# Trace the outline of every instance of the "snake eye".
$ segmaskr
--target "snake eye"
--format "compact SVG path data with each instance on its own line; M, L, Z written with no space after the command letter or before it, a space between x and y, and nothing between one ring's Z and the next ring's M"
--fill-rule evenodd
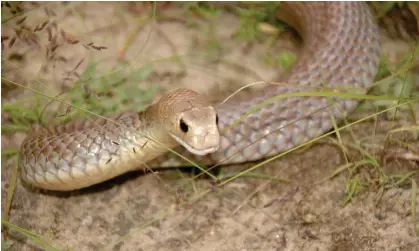
M187 133L189 128L187 124L182 120L184 119L181 119L180 122L180 130L181 128L182 132Z
M216 122L217 126L219 122L219 118L217 114L216 116Z

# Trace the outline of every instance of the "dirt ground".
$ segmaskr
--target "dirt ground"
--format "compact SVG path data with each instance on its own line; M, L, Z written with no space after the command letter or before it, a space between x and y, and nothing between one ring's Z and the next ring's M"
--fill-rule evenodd
M71 193L46 193L28 189L18 180L9 217L10 222L41 236L59 250L218 250L399 250L419 250L419 238L415 233L411 208L412 194L411 183L385 188L379 201L379 186L365 185L348 205L343 206L349 173L343 172L330 180L329 175L338 167L346 163L340 147L333 143L336 137L330 137L311 146L287 155L257 170L258 172L288 179L289 183L244 177L238 178L221 187L217 187L208 179L194 179L192 174L172 170L162 171L154 174L130 173L94 187ZM67 44L58 48L57 55L64 57L65 61L47 62L45 56L46 48L26 45L19 41L11 48L6 48L2 55L10 64L3 62L2 73L4 78L32 87L36 77L46 84L44 91L52 96L59 93L68 82L63 81L63 75L85 59L76 71L80 73L92 59L99 61L99 68L105 71L115 64L121 48L126 47L125 59L135 67L143 67L145 63L155 59L152 75L138 85L145 87L159 85L158 94L180 87L191 88L210 97L219 96L227 97L236 87L257 81L275 79L285 69L265 63L264 56L267 50L262 42L249 43L232 39L241 22L234 14L222 13L215 21L215 31L211 31L209 22L195 18L196 26L185 25L184 7L180 4L170 6L162 13L179 18L141 26L139 17L150 17L152 10L144 4L122 3L69 2L65 3L43 3L38 6L29 6L25 22L34 26L46 19L45 6L54 11L57 27L81 41L77 44ZM415 124L408 115L395 122L385 116L378 116L342 132L342 141L350 143L354 139L364 139L365 145L380 146L385 143L387 133L399 125L409 126ZM269 50L273 54L286 50L298 53L299 44L291 32L284 32ZM2 156L2 211L5 205L15 159ZM388 160L382 171L402 174L418 169L417 162L400 159ZM34 242L12 230L8 237L13 245L7 250L44 250ZM19 146L26 134L21 132L2 134L2 150ZM15 101L33 93L20 88L4 91L2 83L2 104ZM382 47L389 56L409 51L398 43L387 41ZM218 61L207 57L210 40L216 38L220 45ZM401 134L397 136L412 145L418 145L418 136ZM225 167L222 172L243 170L251 165ZM176 53L183 55L180 63L159 59L172 57ZM99 51L81 46L90 43L108 48ZM18 60L8 60L13 52L23 56ZM41 41L42 45L48 44L48 36L44 31ZM349 152L349 160L356 160L360 154ZM135 34L131 43L124 45L129 34ZM8 24L3 24L3 32L12 32ZM7 115L2 114L3 124L7 123ZM411 178L419 184L419 176Z

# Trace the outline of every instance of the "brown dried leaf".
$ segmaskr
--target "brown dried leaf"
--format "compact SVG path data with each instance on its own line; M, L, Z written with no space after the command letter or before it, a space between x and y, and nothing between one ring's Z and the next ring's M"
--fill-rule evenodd
M63 62L67 62L67 59L64 57L62 56L60 56L56 59Z
M12 36L14 37L10 40L9 44L9 48L12 47L16 40L16 36Z
M53 52L60 46L58 44L54 44L53 46L52 44L51 51L52 52Z
M75 40L67 39L67 43L71 44L75 44L79 43L79 40Z
M22 18L17 21L16 20L16 25L22 24L26 19L27 17L26 16Z
M107 47L103 46L99 46L91 45L91 47L99 51L103 49L107 49Z
M44 29L49 22L49 20L44 21L41 25L40 24L39 31L40 31Z
M48 37L48 41L51 41L52 39L52 32L51 27L48 27L47 29Z
M83 62L84 62L84 58L82 59L81 59L73 69L71 72L73 72L78 69Z

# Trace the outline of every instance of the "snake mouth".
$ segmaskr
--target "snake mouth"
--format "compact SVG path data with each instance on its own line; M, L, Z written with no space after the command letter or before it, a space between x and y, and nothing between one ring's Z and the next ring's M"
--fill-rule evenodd
M207 154L212 153L218 150L219 148L219 144L205 148L198 148L200 149L195 148L189 144L187 143L177 136L173 134L170 135L178 142L178 143L184 147L190 152L196 155L202 156Z

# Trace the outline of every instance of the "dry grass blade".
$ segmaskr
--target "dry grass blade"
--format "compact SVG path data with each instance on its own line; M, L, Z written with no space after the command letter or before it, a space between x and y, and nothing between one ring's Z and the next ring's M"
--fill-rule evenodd
M23 228L15 225L6 220L2 220L2 225L15 231L25 236L34 242L42 247L46 250L51 251L59 251L62 250L55 247L55 246L48 241L47 241L39 235L35 234L29 230Z
M84 58L80 60L76 65L70 72L75 72L80 66L84 61Z
M419 236L419 223L418 221L416 207L417 209L418 192L416 180L412 179L412 189L411 194L412 192L411 206L413 225L414 231L415 231L417 236Z
M8 218L10 211L14 193L18 177L18 163L17 159L14 160L15 164L13 169L12 176L10 180L11 181L9 185L8 190L7 202L5 207L5 211L3 215L4 220L8 220Z
M13 170L12 175L8 189L7 195L7 199L6 203L2 217L2 219L8 221L12 204L14 196L14 192L16 187L18 176L18 162L16 158L15 159L15 164ZM7 236L7 231L6 233L5 231L3 236L6 238Z

